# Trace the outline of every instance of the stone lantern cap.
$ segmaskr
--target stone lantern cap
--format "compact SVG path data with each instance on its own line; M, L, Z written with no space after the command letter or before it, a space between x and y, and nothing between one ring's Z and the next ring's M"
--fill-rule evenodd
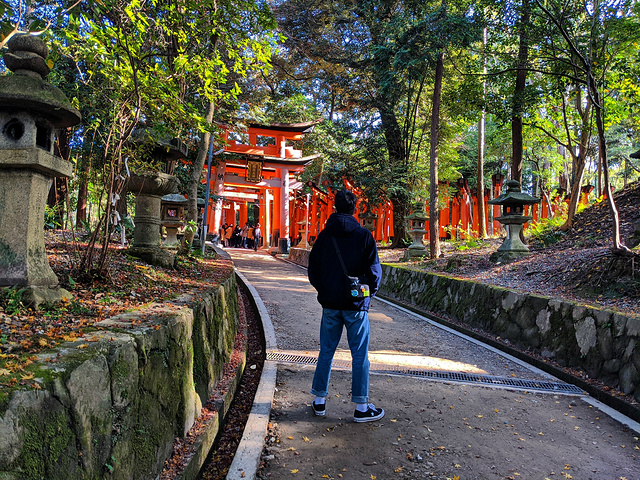
M521 193L521 186L519 182L515 180L510 180L506 183L507 191L494 199L490 200L488 203L493 205L510 206L521 206L539 203L541 199L532 196L526 193Z
M168 194L161 197L162 215L162 224L166 227L180 227L183 223L182 214L183 216L184 206L187 202L187 198L180 194Z
M168 195L164 195L161 199L163 204L170 205L177 205L181 206L187 203L187 198L180 194L166 194Z
M429 219L424 209L424 204L421 202L416 202L414 205L414 212L409 215L405 216L405 220L411 220L409 221L415 220L428 221Z
M81 118L80 112L74 108L61 90L43 79L51 71L45 60L48 54L48 50L42 38L24 34L19 34L11 38L7 44L9 50L4 55L5 66L15 74L0 77L0 110L19 111L26 111L46 119L55 128L70 127L80 122Z
M358 217L362 219L376 219L379 217L378 214L375 214L368 209L364 212L359 214Z
M182 158L186 158L188 151L187 144L178 138L170 138L166 137L158 139L153 137L151 133L148 129L141 128L135 131L132 135L132 141L136 143L142 144L146 143L153 144L157 150L161 150L165 155L165 159L169 161L177 160Z

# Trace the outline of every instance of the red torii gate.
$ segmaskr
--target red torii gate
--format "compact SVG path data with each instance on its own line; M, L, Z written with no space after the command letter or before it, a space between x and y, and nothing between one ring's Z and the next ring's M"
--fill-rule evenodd
M212 205L210 201L205 214L212 231L217 233L222 223L236 225L236 210L239 210L237 223L242 225L247 221L249 203L258 202L259 222L262 228L265 245L273 243L278 247L277 238L288 239L291 233L291 192L302 188L302 184L296 180L295 176L320 155L302 157L302 151L291 145L287 145L287 141L299 141L323 119L318 119L314 121L294 124L249 124L247 131L242 133L248 135L248 143L239 143L229 135L234 132L231 126L223 125L223 138L227 144L222 153L235 158L221 158L214 174L209 180L212 193L222 198Z

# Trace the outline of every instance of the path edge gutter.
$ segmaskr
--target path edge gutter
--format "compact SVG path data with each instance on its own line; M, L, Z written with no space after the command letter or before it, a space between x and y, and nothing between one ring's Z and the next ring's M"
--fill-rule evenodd
M273 398L276 384L277 362L265 360L260 380L251 411L245 427L243 435L225 480L255 480L260 465L260 460L268 425ZM246 290L260 320L264 339L265 351L277 349L275 331L269 314L257 291L241 273L236 268L235 273L239 285Z

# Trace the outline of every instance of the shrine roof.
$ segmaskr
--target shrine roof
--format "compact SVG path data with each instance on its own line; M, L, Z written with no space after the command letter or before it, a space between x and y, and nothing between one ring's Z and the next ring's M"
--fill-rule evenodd
M234 154L237 158L245 160L261 161L265 164L273 164L283 166L296 166L303 167L309 165L312 161L320 156L319 153L296 159L287 159L278 157L274 157L246 155L245 156ZM227 153L233 154L233 152L224 152Z
M321 118L315 120L299 123L268 123L270 124L262 123L248 123L248 128L257 128L266 130L281 131L285 132L308 133L312 131L315 126L325 120Z

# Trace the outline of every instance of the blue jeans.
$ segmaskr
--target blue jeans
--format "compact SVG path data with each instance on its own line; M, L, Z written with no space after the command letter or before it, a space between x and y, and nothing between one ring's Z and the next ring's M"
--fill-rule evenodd
M352 359L352 384L351 401L357 403L367 403L369 390L369 367L368 352L370 333L370 328L367 311L332 310L324 308L321 321L320 338L320 351L312 385L311 393L322 398L327 396L333 356L341 338L343 326L346 327L348 341Z

